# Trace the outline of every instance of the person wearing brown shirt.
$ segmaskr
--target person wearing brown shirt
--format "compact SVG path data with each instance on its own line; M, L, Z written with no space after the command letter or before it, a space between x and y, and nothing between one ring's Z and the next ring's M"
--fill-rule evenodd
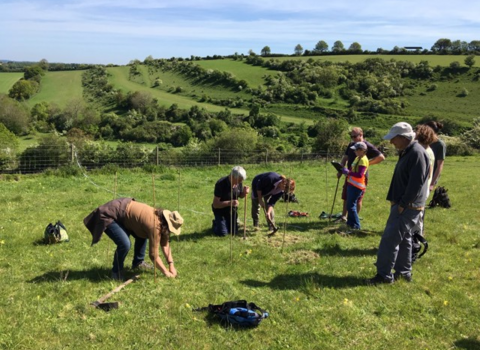
M180 234L183 219L177 211L172 212L166 209L154 208L146 204L138 202L131 198L118 198L98 207L84 219L84 223L92 235L92 245L96 243L101 239L103 232L117 245L113 261L112 278L123 280L124 261L131 247L130 236L135 238L132 268L149 267L144 261L147 239L149 242L149 257L156 267L167 277L176 277L177 275L169 242L170 233ZM169 268L164 264L158 255L160 246Z

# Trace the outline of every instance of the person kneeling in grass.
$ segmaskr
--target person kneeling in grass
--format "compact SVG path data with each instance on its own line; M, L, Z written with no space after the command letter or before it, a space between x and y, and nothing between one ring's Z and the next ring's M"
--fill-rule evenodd
M343 168L342 173L347 176L347 198L346 203L348 214L346 222L348 229L360 230L360 222L357 211L357 202L362 197L366 187L366 175L369 165L369 161L366 155L367 151L367 146L365 142L358 142L350 147L355 153L356 157L351 166L350 171L347 167Z
M102 237L103 232L118 245L113 258L112 279L123 280L124 261L131 247L130 236L135 237L134 250L134 255L132 263L132 269L141 268L152 268L152 266L144 261L147 238L149 242L149 257L156 267L167 277L177 277L177 272L174 266L173 257L169 243L170 233L180 235L183 219L178 212L157 208L136 201L132 198L118 198L98 207L84 219L84 223L92 235L92 245L96 244ZM163 253L168 265L168 269L163 263L159 256L159 249L161 245Z

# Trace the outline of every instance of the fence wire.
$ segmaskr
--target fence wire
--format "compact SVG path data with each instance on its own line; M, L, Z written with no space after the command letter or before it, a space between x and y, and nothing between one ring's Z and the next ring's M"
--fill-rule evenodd
M296 152L286 153L274 151L244 151L221 149L205 151L201 150L181 150L175 149L161 150L157 147L149 148L134 146L128 149L123 148L118 150L109 149L105 150L82 148L77 149L74 145L70 144L64 147L54 146L39 146L30 148L17 155L7 155L0 158L0 173L16 173L25 174L42 172L48 169L57 169L72 166L80 166L85 170L100 169L106 166L115 166L121 168L142 168L156 166L195 167L202 166L248 164L262 164L288 162L300 162L317 161L342 157L342 154L325 152L311 153Z

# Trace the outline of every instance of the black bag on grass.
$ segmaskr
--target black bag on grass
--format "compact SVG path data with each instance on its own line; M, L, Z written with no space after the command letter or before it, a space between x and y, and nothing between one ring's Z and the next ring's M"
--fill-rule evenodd
M229 325L245 327L256 327L261 321L269 316L267 312L257 306L253 303L249 303L245 300L239 300L237 301L232 301L226 302L220 305L215 305L209 304L209 306L196 309L193 311L204 311L206 310L215 315L220 319L222 323Z
M448 190L444 187L440 186L435 189L432 199L429 204L429 207L432 208L439 206L445 208L450 208L451 206L450 200L448 194Z
M60 221L57 221L53 226L50 222L45 229L44 234L44 239L46 244L51 244L63 242L67 242L70 240L69 239L66 228Z

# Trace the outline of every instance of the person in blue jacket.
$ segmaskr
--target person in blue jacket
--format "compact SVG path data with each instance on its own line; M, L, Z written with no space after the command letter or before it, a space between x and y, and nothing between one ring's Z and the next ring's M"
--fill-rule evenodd
M275 224L274 205L281 198L284 193L293 194L295 190L295 180L286 177L275 172L266 172L255 176L252 182L252 192L251 196L252 200L252 204L251 213L254 227L259 229L259 222L260 208L263 208L265 214L271 230Z

